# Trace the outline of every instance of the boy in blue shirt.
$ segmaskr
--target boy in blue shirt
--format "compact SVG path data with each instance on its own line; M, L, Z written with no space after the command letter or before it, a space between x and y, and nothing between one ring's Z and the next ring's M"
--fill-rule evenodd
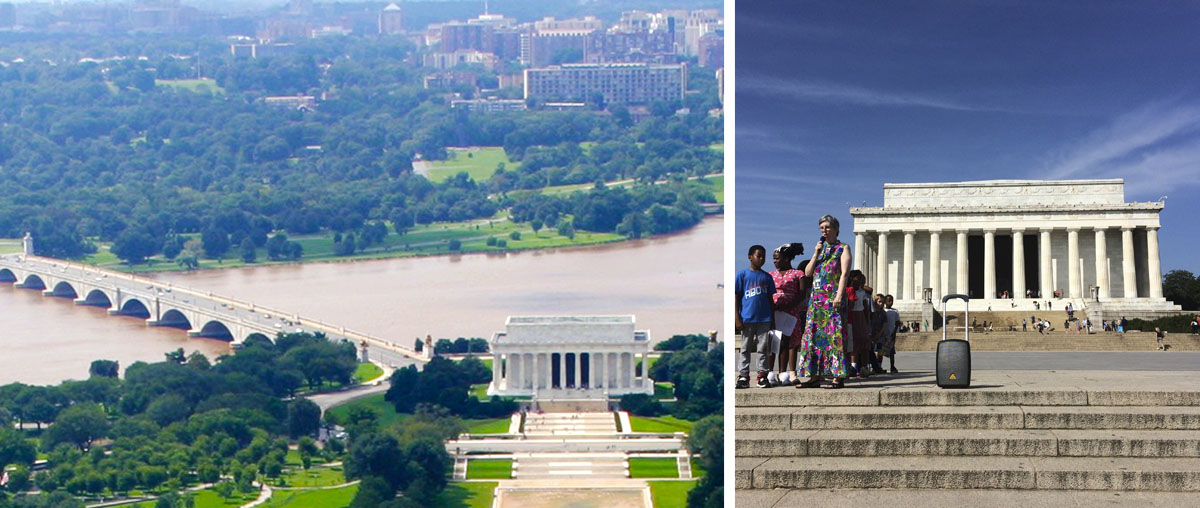
M772 277L761 269L765 262L765 248L760 245L753 245L748 252L750 267L739 272L735 279L735 331L740 332L742 339L738 378L736 388L747 388L749 384L749 367L752 353L760 353L757 365L757 387L767 387L768 359L771 344L769 333L773 327L773 312L772 297L776 291Z

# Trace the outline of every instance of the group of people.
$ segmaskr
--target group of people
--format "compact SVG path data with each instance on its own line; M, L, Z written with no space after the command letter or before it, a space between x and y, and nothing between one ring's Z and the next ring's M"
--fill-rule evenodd
M750 247L748 253L750 267L739 272L735 280L735 326L742 339L737 388L749 388L752 354L759 353L754 384L759 387L793 385L799 388L816 388L828 380L827 388L843 388L848 377L863 377L884 373L883 358L888 357L890 373L897 373L894 345L900 314L892 308L894 298L889 295L874 295L861 270L851 270L852 256L849 246L838 240L839 224L836 218L826 215L818 223L821 237L811 257L793 268L792 263L797 256L805 254L803 243L788 243L774 249L772 256L776 270L768 273L761 270L766 261L766 249L760 245Z

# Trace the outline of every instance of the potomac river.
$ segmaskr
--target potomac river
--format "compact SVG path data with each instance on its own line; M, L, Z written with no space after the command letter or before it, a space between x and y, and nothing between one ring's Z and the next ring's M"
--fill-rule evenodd
M505 253L279 265L152 275L163 281L294 313L363 332L411 347L415 339L430 334L435 338L482 337L490 339L509 315L636 314L639 329L649 329L656 342L677 333L702 333L721 328L724 291L716 287L722 279L723 217L710 217L694 228L679 234L600 246ZM180 329L148 327L139 318L107 316L104 309L76 306L68 299L44 297L37 291L16 289L9 283L0 287L0 385L18 381L31 384L55 384L63 380L85 378L92 359L117 359L123 368L135 361L161 361L165 352L182 347L188 352L199 350L210 357L229 352L228 344L219 340L190 338Z

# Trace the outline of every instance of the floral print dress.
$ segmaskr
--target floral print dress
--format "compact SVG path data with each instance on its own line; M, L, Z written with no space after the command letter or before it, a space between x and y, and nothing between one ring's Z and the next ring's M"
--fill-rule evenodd
M803 356L803 375L811 377L817 376L845 378L843 323L841 309L832 307L843 268L840 259L846 244L839 242L833 245L827 245L816 257L812 294L808 317L801 344Z

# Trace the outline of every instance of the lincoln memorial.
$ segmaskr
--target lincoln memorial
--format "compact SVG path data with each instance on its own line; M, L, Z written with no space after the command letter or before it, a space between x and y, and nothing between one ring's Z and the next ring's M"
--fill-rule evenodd
M1004 180L944 183L885 184L883 207L851 207L854 227L854 267L863 271L876 292L893 295L901 312L914 312L952 292L971 295L972 309L985 310L981 304L1001 310L1034 309L1033 302L1068 298L1076 308L1104 312L1105 316L1153 317L1180 310L1163 298L1158 236L1164 201L1126 203L1123 179L1056 181ZM1065 301L1053 305L1060 310Z
M633 393L653 394L653 385L643 369L641 377L637 371L638 362L645 364L650 350L650 332L636 329L634 315L611 316L508 317L505 331L496 332L489 345L493 356L493 379L487 391L489 395L514 396L530 396L549 399L574 399L603 398Z

